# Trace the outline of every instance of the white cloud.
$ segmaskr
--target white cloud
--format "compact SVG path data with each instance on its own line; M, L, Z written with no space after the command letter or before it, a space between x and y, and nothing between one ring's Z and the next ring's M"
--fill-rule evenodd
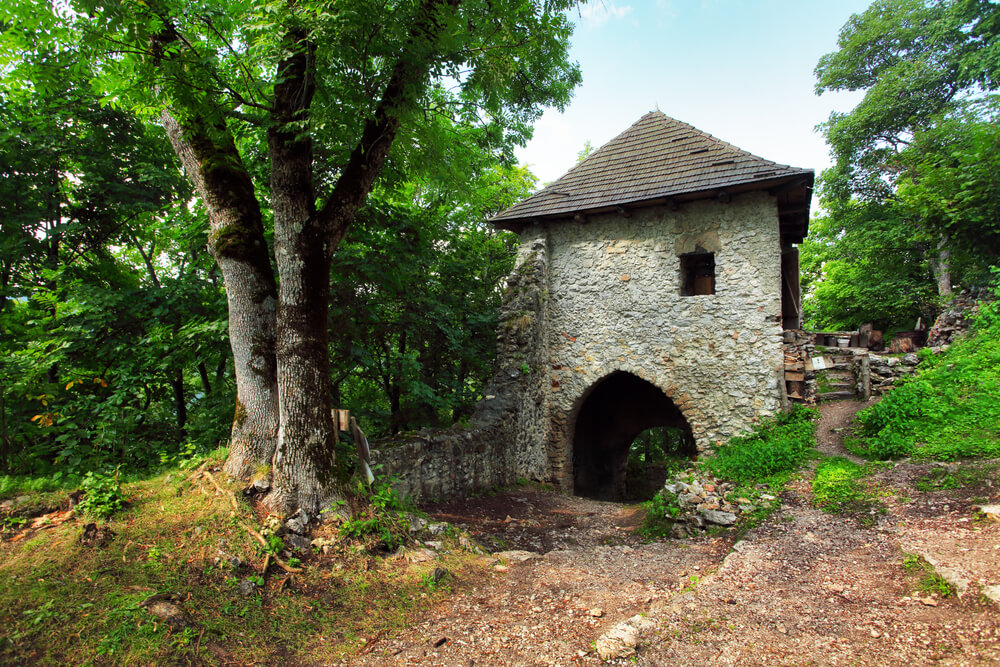
M603 0L597 0L583 5L579 9L581 17L586 24L591 27L599 27L605 23L612 19L623 19L634 10L630 5L619 6L612 2L607 2Z

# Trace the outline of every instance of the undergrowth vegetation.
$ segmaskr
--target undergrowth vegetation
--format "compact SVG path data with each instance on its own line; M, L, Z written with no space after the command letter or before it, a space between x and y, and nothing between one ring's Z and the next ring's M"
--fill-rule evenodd
M415 613L447 593L449 585L479 567L477 559L458 544L458 536L446 533L436 538L445 545L431 562L411 563L385 552L404 542L413 543L403 503L384 488L377 489L351 520L327 522L312 532L326 546L298 548L291 558L280 534L262 526L263 544L246 527L261 526L253 507L241 501L236 507L196 472L175 469L149 479L121 483L113 476L92 476L83 498L91 498L86 518L47 522L45 517L0 523L0 656L0 664L331 664L358 650L369 639L406 628ZM167 596L184 611L185 625L173 627L150 612L148 601ZM289 567L302 571L292 574L274 564L279 553ZM239 489L218 477L228 496ZM100 516L97 532L88 522ZM211 467L221 466L221 459L212 459Z
M858 414L859 438L849 440L848 447L855 453L867 458L880 460L909 457L947 461L975 457L991 458L1000 456L1000 299L981 305L970 335L955 341L948 350L936 355L925 351L915 374L885 396L880 402Z
M790 410L763 419L747 434L736 437L717 449L714 456L700 463L695 467L721 481L731 482L736 486L726 495L731 501L747 508L744 514L743 527L758 523L775 511L780 504L776 494L798 469L815 454L815 421L819 415L818 409L797 405ZM677 495L662 488L652 499L642 504L645 511L644 521L638 532L649 540L670 536L673 525L682 512ZM691 482L702 475L678 472L671 477L676 480Z
M766 482L781 484L812 455L816 443L814 421L820 416L817 409L804 406L797 406L792 409L762 420L750 433L733 438L716 450L715 456L704 463L704 467L715 476L743 485Z
M871 523L873 514L885 511L878 499L875 491L866 480L872 470L871 466L863 466L842 457L831 457L823 460L817 465L812 483L813 504L829 513L854 515L866 523Z

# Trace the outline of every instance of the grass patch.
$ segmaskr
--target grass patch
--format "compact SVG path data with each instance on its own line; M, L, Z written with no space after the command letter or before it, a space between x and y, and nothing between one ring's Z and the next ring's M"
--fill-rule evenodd
M797 406L791 410L763 420L748 434L733 438L727 443L717 448L714 456L703 463L705 469L717 477L743 485L765 483L782 485L796 469L812 456L815 445L815 421L820 414L815 408Z
M945 467L933 469L916 482L917 490L925 492L952 489L956 489L974 486L987 485L1000 477L1000 464L986 464L984 465L957 467Z
M866 466L862 466L842 457L831 457L820 462L816 469L812 484L813 504L828 513L856 515L866 521L871 521L872 512L885 512L884 508L868 485L863 481L871 470Z
M0 475L0 500L16 497L22 495L62 491L75 488L80 479L73 477L67 477L60 474L51 476L16 476Z
M905 552L902 564L903 568L914 577L914 591L943 598L951 597L954 593L954 589L941 575L937 573L932 565L919 555Z
M948 350L937 355L922 350L922 360L914 375L901 381L900 385L874 406L858 413L859 439L850 443L850 450L869 459L883 460L909 456L917 458L947 461L978 457L991 458L1000 456L1000 300L981 305L971 334L954 342Z
M240 524L259 525L250 506L242 504L237 512L211 487L199 482L185 482L188 473L175 471L121 486L128 505L99 523L114 536L99 546L81 541L84 524L93 519L80 517L34 533L3 533L0 550L0 664L181 664L196 663L269 664L307 663L330 664L356 652L365 641L406 628L416 612L447 594L450 586L487 566L460 548L457 537L444 536L445 547L437 560L411 565L400 559L379 556L366 549L368 540L381 542L382 529L357 539L339 535L334 526L322 528L333 544L326 555L311 550L298 554L304 571L285 582L286 574L274 566L262 574L265 551ZM158 593L172 593L189 619L189 627L174 631L140 605L145 600ZM238 590L245 579L260 585L246 598ZM441 567L451 575L434 572Z

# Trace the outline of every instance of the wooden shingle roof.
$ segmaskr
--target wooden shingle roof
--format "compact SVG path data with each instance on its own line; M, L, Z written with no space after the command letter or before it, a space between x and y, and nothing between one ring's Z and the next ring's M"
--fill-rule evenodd
M798 242L805 233L813 171L775 163L747 152L655 110L647 114L625 131L594 152L559 179L528 198L502 212L489 221L498 227L519 230L525 223L564 218L662 202L676 201L756 189L771 189L788 197L789 188L802 191L790 198L794 206L783 212L786 219L794 207L796 223L791 230L783 219L783 232L790 232L791 242Z

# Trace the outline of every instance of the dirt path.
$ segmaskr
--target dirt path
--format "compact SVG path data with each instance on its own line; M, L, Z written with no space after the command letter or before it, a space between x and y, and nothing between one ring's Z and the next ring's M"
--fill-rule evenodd
M637 508L527 489L431 508L437 517L463 526L491 549L506 551L480 580L455 582L453 594L401 636L376 642L348 665L600 665L594 642L626 619L642 613L637 655L613 660L612 664L667 665L832 665L997 664L1000 660L1000 608L980 595L981 588L1000 583L1000 524L977 512L977 505L1000 502L997 461L993 467L954 466L941 475L941 466L902 463L882 471L873 479L886 506L884 514L853 518L822 513L811 506L808 480L794 481L782 496L782 510L740 538L733 532L687 540L645 544L630 532L641 516ZM903 568L904 552L921 554L966 583L965 595L944 597L915 592L920 575ZM824 405L819 444L823 453L844 455L839 437L858 407L854 403Z

